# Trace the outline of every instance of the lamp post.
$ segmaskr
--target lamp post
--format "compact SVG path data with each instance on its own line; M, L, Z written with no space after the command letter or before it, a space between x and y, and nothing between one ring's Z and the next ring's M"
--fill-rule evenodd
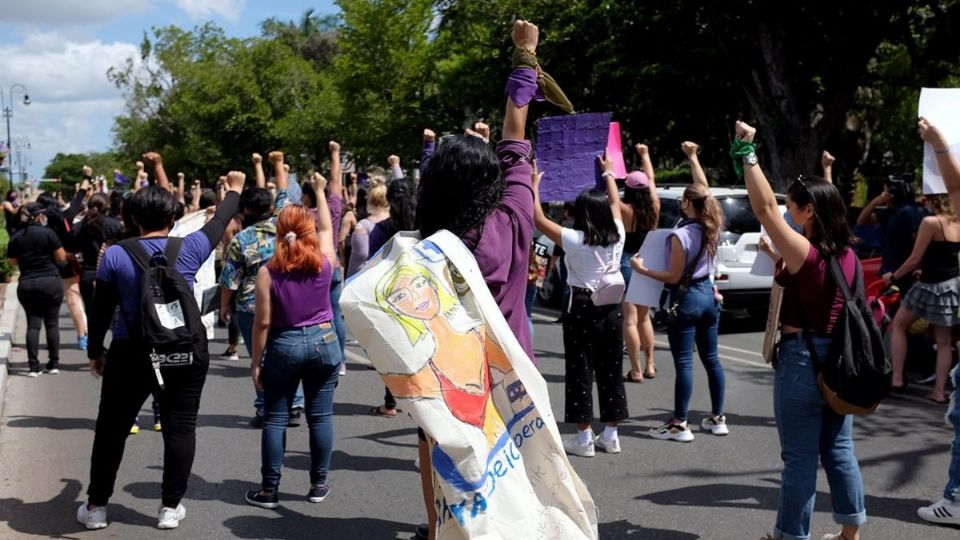
M8 104L0 87L0 105L2 108L3 115L6 120L8 161L7 168L10 173L10 184L12 190L13 184L13 179L11 158L12 148L11 130L10 123L12 116L12 107L14 103L14 90L20 90L24 94L23 103L25 106L31 104L27 88L21 84L15 84L10 87L7 97L9 97L9 102Z

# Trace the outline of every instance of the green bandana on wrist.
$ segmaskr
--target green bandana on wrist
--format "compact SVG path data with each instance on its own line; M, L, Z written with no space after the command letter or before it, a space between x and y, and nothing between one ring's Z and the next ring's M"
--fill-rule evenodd
M748 155L756 152L756 146L752 143L735 138L731 146L730 155L733 160L733 166L738 178L742 180L743 178L743 158Z
M543 71L538 62L535 52L525 49L515 48L513 55L513 67L528 67L534 69L537 73L537 83L545 99L569 114L573 114L575 110L572 104L553 77Z

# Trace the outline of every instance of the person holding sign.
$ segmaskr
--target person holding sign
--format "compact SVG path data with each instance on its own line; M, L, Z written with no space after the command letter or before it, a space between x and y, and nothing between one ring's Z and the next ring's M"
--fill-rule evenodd
M640 251L648 232L657 228L660 210L660 202L656 192L655 176L647 145L638 143L635 147L643 163L643 171L634 171L626 175L624 190L624 197L620 204L620 209L626 231L623 252L621 259L621 271L627 288L633 272L629 261ZM624 328L623 335L632 368L625 375L625 381L642 383L645 378L652 379L656 374L654 354L654 327L649 315L649 307L637 305L624 301L623 305L624 319ZM646 370L641 369L639 355L641 351L645 354Z
M650 430L650 435L656 439L689 442L695 438L687 425L688 409L693 387L693 352L695 343L702 362L707 372L712 405L712 413L701 421L701 429L720 436L729 434L724 412L725 374L720 363L717 345L720 307L710 278L713 273L719 237L723 224L723 214L718 202L710 193L706 176L697 159L695 142L684 142L681 147L691 164L694 182L685 189L679 206L685 219L668 235L667 247L668 270L657 272L646 267L638 254L631 261L632 268L641 274L667 284L667 305L661 308L676 315L668 329L669 342L677 372L675 384L674 416L660 427Z
M823 540L860 540L859 529L866 520L863 484L852 438L853 416L836 414L826 403L817 383L816 358L826 358L832 341L830 335L844 301L829 275L829 259L835 257L851 287L856 275L856 256L851 244L852 236L841 194L833 184L819 177L800 177L788 188L786 206L792 222L802 227L803 233L796 232L788 223L779 209L773 190L758 164L754 143L756 129L738 121L732 152L735 169L743 174L752 208L781 257L775 279L784 289L780 318L781 336L775 361L774 408L784 463L778 513L773 534L774 539L810 538L810 520L815 504L818 462L822 462L830 485L834 520L842 526L842 533L825 535Z
M563 321L563 330L566 368L565 379L565 422L576 423L578 432L576 436L563 442L567 453L593 458L597 446L609 453L619 453L621 449L617 429L618 422L629 416L622 372L623 318L620 296L609 303L599 296L609 272L619 274L619 263L623 250L625 234L620 207L621 203L614 177L612 160L604 154L601 162L608 193L595 189L584 190L575 200L573 228L564 228L547 218L540 204L539 186L543 175L533 168L534 218L536 227L557 244L563 247L568 271L567 282L571 290L569 310ZM593 414L592 385L596 376L602 421L606 426L602 435L594 437L591 425Z

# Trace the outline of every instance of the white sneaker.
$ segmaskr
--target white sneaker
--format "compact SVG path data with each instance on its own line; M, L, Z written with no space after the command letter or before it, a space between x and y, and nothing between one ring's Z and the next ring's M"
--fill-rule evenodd
M219 357L221 360L234 361L239 361L239 353L235 350L231 351L230 349L226 349Z
M102 529L108 526L107 518L107 510L106 506L97 506L92 509L88 509L87 503L85 501L79 508L77 512L77 518L78 522L84 525L87 530Z
M342 361L341 364L338 374L340 376L344 376L347 374L347 370L346 365L344 361Z
M649 433L651 437L661 440L672 440L680 442L690 442L694 440L694 435L690 430L686 421L679 423L674 423L671 421L658 428L651 429Z
M608 440L601 435L594 438L594 445L607 453L616 454L621 452L620 442L618 437Z
M585 457L595 457L595 448L592 435L588 444L581 444L577 442L578 435L574 435L564 440L564 449L569 454Z
M917 514L920 518L932 523L956 525L960 525L960 502L952 501L944 498L939 501L929 506L923 507L917 510Z
M28 377L32 378L36 378L40 376L40 372L38 371L30 371L25 375Z
M53 368L51 369L43 369L44 373L51 374L59 374L60 372L58 368Z
M701 423L701 429L709 432L717 436L724 436L729 434L729 430L726 423L726 419L725 415L720 415L718 416L709 416L703 419Z
M179 503L176 509L168 507L162 506L159 511L157 529L173 529L178 527L181 520L185 518L186 514L185 507Z

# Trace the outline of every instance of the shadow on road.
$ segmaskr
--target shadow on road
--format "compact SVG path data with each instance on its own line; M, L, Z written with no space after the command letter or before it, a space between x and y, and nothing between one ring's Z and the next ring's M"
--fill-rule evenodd
M633 524L625 520L606 523L600 523L599 528L600 538L612 540L633 537L646 540L693 540L699 538L697 534L670 530L645 528L641 526Z
M412 535L415 531L416 524L404 523L368 518L323 518L306 515L281 506L278 510L257 512L265 515L249 515L230 518L223 522L224 526L230 530L233 535L239 538L274 539L297 539L315 536L326 538L396 538L398 533Z
M96 420L88 418L66 418L35 416L13 416L6 423L7 427L24 428L37 428L57 430L88 430L93 431L95 428Z

